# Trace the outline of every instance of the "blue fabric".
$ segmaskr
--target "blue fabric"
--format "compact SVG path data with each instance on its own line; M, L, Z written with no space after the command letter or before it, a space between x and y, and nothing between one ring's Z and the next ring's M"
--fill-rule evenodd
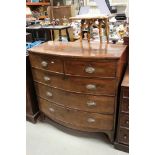
M26 49L32 48L32 47L40 45L40 44L44 42L42 41L36 41L34 42L26 42Z

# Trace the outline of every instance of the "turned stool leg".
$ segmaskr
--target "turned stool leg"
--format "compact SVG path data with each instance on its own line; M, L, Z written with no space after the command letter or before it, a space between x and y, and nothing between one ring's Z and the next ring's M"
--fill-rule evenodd
M105 31L107 39L107 45L109 42L109 24L108 20L110 19L105 19Z
M84 24L85 20L81 20L81 29L80 38L80 42L82 42L83 36L83 32Z
M89 20L87 21L88 27L87 37L89 44L90 42L90 37L91 39L90 32L91 24Z
M99 27L98 25L99 30L100 42L102 42L102 21L103 20L99 19Z

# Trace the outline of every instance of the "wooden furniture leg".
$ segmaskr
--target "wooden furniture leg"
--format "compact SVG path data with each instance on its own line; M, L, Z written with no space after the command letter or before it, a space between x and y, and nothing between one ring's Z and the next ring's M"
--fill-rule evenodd
M100 18L99 23L99 28L98 26L99 30L100 41L102 44L102 20Z
M59 41L62 41L62 37L61 30L59 30Z
M83 32L84 24L85 20L81 20L81 29L80 38L80 42L82 42L83 36Z
M108 19L105 19L105 31L107 39L107 45L109 42L109 28Z
M54 30L52 30L52 38L54 42L55 39Z
M70 41L70 36L69 35L68 28L66 28L66 32L68 41Z
M87 21L88 27L87 37L89 44L90 42L90 37L91 39L90 34L90 29L91 27L90 20Z

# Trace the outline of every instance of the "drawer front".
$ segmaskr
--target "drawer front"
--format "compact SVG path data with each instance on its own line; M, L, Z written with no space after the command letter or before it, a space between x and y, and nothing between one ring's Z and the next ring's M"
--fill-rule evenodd
M82 111L67 109L63 107L57 105L51 102L45 101L47 100L39 99L39 106L41 111L50 118L54 120L56 119L57 120L67 123L69 123L76 126L82 127L86 127L94 129L112 130L113 128L113 115L105 115L94 113L82 112Z
M121 112L128 113L129 113L129 99L128 98L124 98L122 99L121 108Z
M115 97L101 96L87 95L75 93L71 93L57 89L49 87L45 85L37 83L35 83L35 84L37 95L45 99L63 106L71 108L85 111L90 112L94 112L101 113L112 114L114 113L114 109Z
M38 81L53 87L59 88L65 90L67 90L73 92L78 92L97 95L103 94L107 95L111 95L115 96L116 83L114 82L117 80L113 79L101 79L85 78L75 77L59 75L53 74L48 72L35 69L33 69L33 77L35 81Z
M65 73L71 75L77 75L91 77L115 77L116 75L116 63L114 62L92 62L78 61L74 60L76 61L65 61Z
M53 58L52 56L48 55L31 54L30 54L30 58L31 64L32 67L41 69L48 70L54 72L64 73L63 72L63 62L59 59Z
M128 146L129 142L129 130L124 128L120 128L119 131L119 135L118 140L120 143L127 144Z
M123 90L123 98L129 98L129 88L128 87L124 87Z
M129 128L129 115L127 114L122 113L124 114L122 114L121 112L120 117L120 126Z

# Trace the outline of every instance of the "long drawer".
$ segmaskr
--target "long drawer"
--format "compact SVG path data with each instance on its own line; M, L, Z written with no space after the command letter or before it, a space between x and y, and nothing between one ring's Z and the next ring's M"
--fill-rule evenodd
M67 107L84 111L100 113L112 114L114 113L114 109L115 97L101 96L87 95L76 93L71 93L57 89L35 82L35 86L36 90L38 96L60 105Z
M99 129L108 130L108 131L113 129L113 115L104 115L96 113L92 113L75 110L67 108L65 108L61 106L59 106L51 102L46 101L48 100L44 100L40 98L38 99L39 103L39 106L41 111L50 118L54 120L56 120L55 119L65 123L69 123L73 125L81 127L85 127L95 129Z
M110 95L115 96L116 82L116 80L114 79L103 79L85 78L77 77L67 76L55 74L49 72L36 69L33 69L33 77L35 81L43 83L48 85L54 87L74 92L78 92L97 95L103 94L106 95Z
M77 75L91 77L115 77L116 75L116 62L112 61L93 62L84 61L80 61L66 60L64 64L65 68L65 73L71 75Z
M30 54L30 55L31 65L32 67L41 69L48 70L54 72L63 73L63 61L58 58L55 58L49 55L32 54Z

